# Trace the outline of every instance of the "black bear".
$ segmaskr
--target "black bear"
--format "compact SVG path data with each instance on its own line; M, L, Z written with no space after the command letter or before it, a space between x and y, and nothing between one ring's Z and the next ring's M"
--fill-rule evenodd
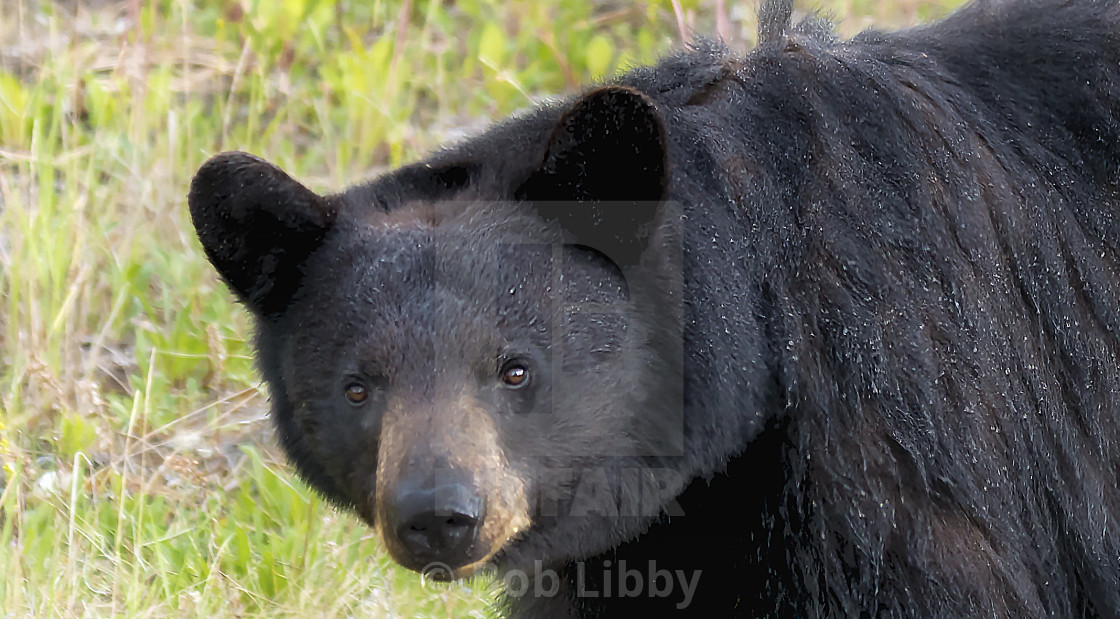
M978 1L936 25L839 41L818 20L792 26L788 1L765 4L761 43L743 57L710 42L498 125L480 136L337 195L318 196L275 167L246 153L222 153L201 166L189 191L190 212L208 258L256 319L256 345L280 440L303 478L375 527L395 561L435 577L456 578L487 571L504 582L503 610L514 617L753 616L1120 616L1120 4L1115 0Z

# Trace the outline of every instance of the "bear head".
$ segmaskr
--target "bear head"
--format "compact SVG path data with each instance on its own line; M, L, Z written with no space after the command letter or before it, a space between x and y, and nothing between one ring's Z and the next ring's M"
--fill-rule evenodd
M599 553L641 533L688 483L672 464L682 450L680 214L668 197L667 139L659 110L646 96L625 87L608 87L590 92L563 109L547 110L550 131L509 152L492 145L444 153L436 160L403 168L369 185L321 197L264 160L237 152L220 154L201 166L190 188L189 207L202 247L226 283L255 317L258 361L272 398L272 415L283 446L303 477L326 496L375 525L392 557L406 567L444 577L463 577L486 565L525 565L534 560L557 563Z

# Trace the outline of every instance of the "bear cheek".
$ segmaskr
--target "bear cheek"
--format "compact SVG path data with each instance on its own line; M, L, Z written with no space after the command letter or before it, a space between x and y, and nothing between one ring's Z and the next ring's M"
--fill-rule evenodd
M361 421L365 418L356 418L353 410L335 411L328 404L313 408L305 405L297 411L295 418L303 446L314 455L314 461L320 465L331 481L364 520L370 524L374 524L379 425ZM354 425L357 420L362 425Z

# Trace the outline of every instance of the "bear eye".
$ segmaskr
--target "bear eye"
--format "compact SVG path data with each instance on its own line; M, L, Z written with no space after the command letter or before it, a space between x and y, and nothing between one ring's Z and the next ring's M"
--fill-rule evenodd
M529 382L529 371L521 361L511 361L504 366L501 373L501 379L505 386L512 389L524 387Z
M349 403L356 406L364 403L369 398L369 391L364 385L358 382L351 382L345 386L344 394Z

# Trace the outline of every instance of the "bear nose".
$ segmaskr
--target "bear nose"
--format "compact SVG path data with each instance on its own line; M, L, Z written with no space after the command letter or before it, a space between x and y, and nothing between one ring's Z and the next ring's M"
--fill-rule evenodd
M437 561L447 564L450 568L457 568L472 562L472 546L477 538L483 516L482 500L467 484L456 482L448 482L433 486L409 484L399 490L394 505L397 538L407 553L411 555L413 564L420 565Z

